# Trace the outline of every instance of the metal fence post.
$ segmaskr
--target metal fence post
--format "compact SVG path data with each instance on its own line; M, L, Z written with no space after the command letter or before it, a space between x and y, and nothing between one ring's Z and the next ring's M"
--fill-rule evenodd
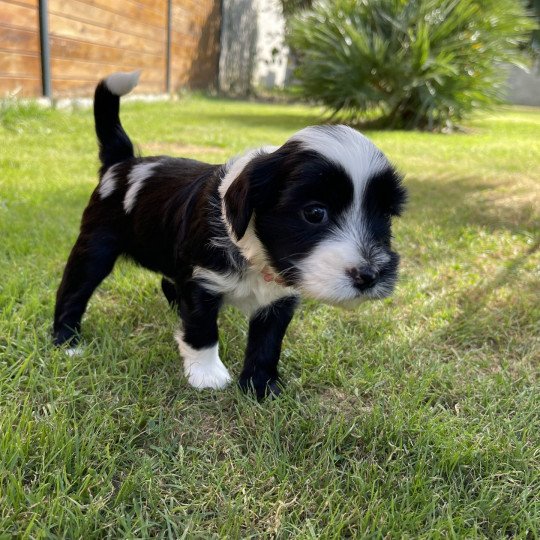
M40 44L41 69L42 77L42 92L44 97L52 98L50 63L49 29L48 26L48 0L39 0L39 22Z
M166 55L166 92L169 93L171 92L171 40L172 18L172 0L168 0L167 5L167 32Z

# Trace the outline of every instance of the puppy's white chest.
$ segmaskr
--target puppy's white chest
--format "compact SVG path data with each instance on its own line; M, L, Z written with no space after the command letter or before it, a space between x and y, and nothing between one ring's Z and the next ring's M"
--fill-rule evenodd
M247 314L251 314L259 309L272 303L281 298L295 294L291 287L285 287L274 282L267 282L260 271L251 268L241 274L232 272L223 274L197 266L194 271L194 277L200 280L208 290L224 295L225 303L235 306Z
M291 289L272 282L265 281L262 274L258 271L254 270L250 270L244 278L238 281L235 289L225 294L225 301L247 313L251 313L285 296L292 294Z

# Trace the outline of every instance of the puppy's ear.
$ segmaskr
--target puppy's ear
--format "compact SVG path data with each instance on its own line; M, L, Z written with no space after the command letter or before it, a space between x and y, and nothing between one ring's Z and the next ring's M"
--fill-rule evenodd
M249 192L249 176L245 168L233 182L225 194L224 199L224 204L226 217L235 236L239 240L243 237L246 231L253 212L253 207L250 201Z
M392 167L388 167L371 178L365 190L363 201L363 205L383 214L390 216L400 216L407 199L407 192L402 182L404 177Z
M282 154L279 150L270 154L257 156L248 163L228 188L224 196L224 202L226 217L237 240L239 240L244 236L254 211L264 206L269 206L277 200L279 171L283 160Z

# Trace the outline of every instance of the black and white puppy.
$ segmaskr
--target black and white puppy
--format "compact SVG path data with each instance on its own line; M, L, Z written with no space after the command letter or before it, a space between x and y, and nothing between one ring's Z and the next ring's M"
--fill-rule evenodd
M82 316L93 291L111 271L117 258L122 254L163 275L162 288L168 302L178 310L183 324L177 338L188 382L196 388L224 388L232 379L219 357L217 317L224 302L240 307L250 315L248 342L240 382L242 389L254 389L258 398L279 391L277 366L283 338L301 294L331 304L351 305L390 295L396 282L399 257L391 248L391 220L400 213L406 197L400 176L385 157L367 138L347 126L320 126L303 128L280 147L266 147L251 151L220 166L187 159L164 157L136 157L130 140L119 120L119 97L131 91L138 81L138 73L115 73L99 83L95 91L94 112L101 164L100 180L83 215L80 234L70 254L57 297L54 321L54 343L77 343Z

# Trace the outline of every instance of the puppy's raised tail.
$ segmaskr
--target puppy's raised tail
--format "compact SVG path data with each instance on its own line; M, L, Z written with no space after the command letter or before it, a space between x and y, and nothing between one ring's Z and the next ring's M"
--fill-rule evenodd
M114 164L134 157L134 151L132 143L122 126L119 117L120 97L128 93L137 85L141 70L131 72L121 72L115 73L100 81L96 88L94 98L94 110L95 128L99 145L99 157L102 164L102 172Z

